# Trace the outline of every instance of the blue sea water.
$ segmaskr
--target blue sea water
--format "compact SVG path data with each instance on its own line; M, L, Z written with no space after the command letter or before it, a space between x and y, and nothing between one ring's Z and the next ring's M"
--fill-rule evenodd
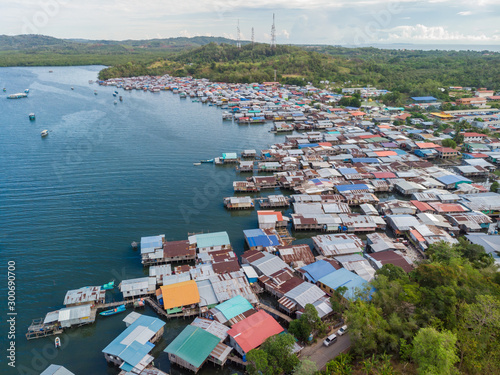
M71 330L62 336L62 349L55 351L52 337L27 341L24 335L32 319L45 316L47 312L61 308L66 290L147 275L140 262L140 255L129 244L143 236L165 234L167 240L185 240L189 232L227 231L237 254L244 251L243 229L257 228L256 212L226 212L221 198L233 195L232 180L245 178L235 173L234 167L216 167L210 164L193 167L193 162L218 156L223 152L238 152L250 148L261 149L284 138L269 133L270 125L239 126L222 120L220 109L182 99L169 92L153 93L138 91L120 93L124 100L114 105L113 87L101 87L87 82L96 79L100 66L69 67L0 68L0 89L4 87L8 90L0 95L0 265L6 275L8 261L15 261L16 291L16 368L9 367L5 354L10 343L8 337L6 276L0 285L2 354L0 360L0 374L38 374L51 363L63 365L76 374L118 374L117 370L107 366L101 350L124 329L124 314L98 319L95 324ZM164 349L189 321L172 319L167 324L164 337L155 350L155 365L172 374L185 373L177 368L171 369ZM207 364L200 374L234 374L236 369L220 369ZM7 100L6 95L31 90L27 99ZM49 136L41 138L40 131L49 129ZM36 120L31 122L28 118L30 112L36 113ZM153 311L146 309L144 313L154 315Z

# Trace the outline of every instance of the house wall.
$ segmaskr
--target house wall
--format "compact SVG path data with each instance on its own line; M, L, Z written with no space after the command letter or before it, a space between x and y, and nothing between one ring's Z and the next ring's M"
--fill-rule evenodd
M195 373L199 371L203 364L199 367L196 367L179 357L171 353L168 353L168 356L171 363L174 363L182 367L192 371Z

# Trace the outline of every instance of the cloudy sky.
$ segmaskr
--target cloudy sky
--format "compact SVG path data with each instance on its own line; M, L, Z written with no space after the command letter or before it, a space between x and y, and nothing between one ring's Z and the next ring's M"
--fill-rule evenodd
M500 0L437 0L425 1L403 0L394 1L376 0L166 0L0 0L0 34L14 35L37 33L62 38L106 39L120 40L127 39L143 39L206 35L237 38L236 26L239 19L242 39L250 40L252 26L255 31L255 41L269 43L273 12L276 16L277 44L312 44L367 45L400 43L435 44L500 45Z

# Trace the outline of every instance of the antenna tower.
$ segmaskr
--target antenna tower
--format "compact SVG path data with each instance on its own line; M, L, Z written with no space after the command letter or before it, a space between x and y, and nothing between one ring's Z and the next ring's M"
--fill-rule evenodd
M237 29L237 48L241 48L241 36L239 24L239 20L238 18Z
M270 46L271 48L275 48L276 46L276 36L275 19L275 15L273 12L273 22L271 32L271 42Z
M254 33L254 29L252 26L251 33L251 37L252 47L254 46L255 40Z

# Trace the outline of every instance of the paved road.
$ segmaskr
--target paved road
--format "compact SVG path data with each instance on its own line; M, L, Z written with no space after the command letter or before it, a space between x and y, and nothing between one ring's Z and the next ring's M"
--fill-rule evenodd
M304 348L301 353L301 359L307 358L315 362L317 366L318 370L323 370L328 362L333 359L338 355L346 350L350 347L351 343L350 338L348 332L342 336L339 336L336 342L327 347L323 345L323 340L319 340L316 344Z

